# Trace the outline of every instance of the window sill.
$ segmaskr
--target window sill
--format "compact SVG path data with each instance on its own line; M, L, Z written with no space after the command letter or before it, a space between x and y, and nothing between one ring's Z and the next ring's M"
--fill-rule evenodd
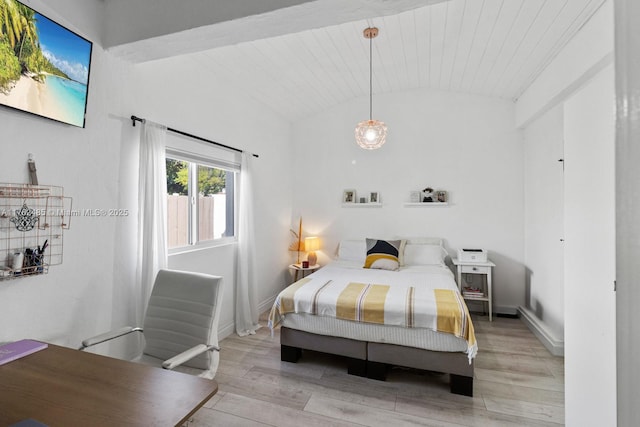
M183 246L185 247L172 248L168 250L168 256L170 257L176 255L178 255L210 249L224 246L233 245L237 244L237 238L233 237L229 237L207 242L199 243L195 245Z

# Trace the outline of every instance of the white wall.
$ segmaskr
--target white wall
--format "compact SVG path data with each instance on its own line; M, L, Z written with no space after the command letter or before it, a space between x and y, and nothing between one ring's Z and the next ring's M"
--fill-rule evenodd
M379 150L369 151L359 148L354 141L355 124L368 116L368 99L360 99L294 124L293 137L295 160L291 169L296 177L292 224L297 224L298 214L303 217L305 232L322 236L323 248L319 255L320 264L333 255L341 238L385 237L397 235L410 236L436 236L445 238L451 253L462 247L479 247L488 249L492 260L496 263L494 279L494 303L498 311L515 313L515 307L524 302L523 234L523 150L520 133L514 128L514 107L511 102L482 97L424 90L407 93L374 96L374 117L386 121L389 128L387 143ZM449 191L450 206L434 208L409 208L402 205L409 200L409 191L422 189L428 186ZM341 208L342 191L352 187L359 193L380 192L383 208Z
M256 235L254 239L258 256L257 263L259 281L257 300L263 310L268 308L277 294L287 282L289 227L292 194L291 173L292 157L290 147L290 124L222 81L218 81L207 74L195 63L185 63L183 58L175 58L135 66L135 87L137 102L133 114L206 138L260 155L253 161L254 173ZM233 330L236 244L220 246L200 251L170 256L169 264L171 268L185 269L224 276L224 302L220 322L222 337ZM184 138L182 148L192 151L212 150L207 145ZM131 186L134 182L121 182L121 190Z
M567 425L615 425L616 395L615 370L615 305L613 301L613 264L615 260L613 213L614 209L613 166L613 85L612 69L613 29L612 2L608 0L534 83L516 104L517 125L529 125L529 129L541 129L549 119L542 116L552 108L562 108L565 162L564 203L564 301L565 417ZM553 291L554 283L559 283L555 266L557 261L544 265L528 257L536 269L542 269L547 276L545 283L538 281L535 286L546 291L539 294L541 305L555 308L562 297ZM555 320L543 313L544 321L536 317L534 311L524 309L525 318L534 332L547 338L547 347L553 346L553 336L544 333L556 329ZM546 231L558 228L553 216L538 215L538 219L546 223ZM540 159L526 158L540 175L547 169ZM527 239L527 248L541 253L541 248L535 249L534 242ZM527 205L536 194L532 190L526 193ZM537 146L535 153L540 154L544 148ZM549 176L537 176L541 180L547 180Z
M34 153L40 182L63 186L67 196L73 197L73 209L117 208L128 209L131 215L118 218L74 217L69 231L65 232L63 265L50 267L48 275L0 282L0 325L0 343L28 337L77 348L82 338L134 321L131 303L135 287L137 188L137 138L140 127L132 128L129 116L134 114L259 154L255 162L256 186L258 271L263 280L259 283L258 300L266 308L287 280L289 225L291 216L290 127L273 113L208 76L199 76L197 64L184 64L179 61L157 62L136 69L105 52L99 44L102 30L101 2L52 1L46 5L34 0L29 5L94 42L86 129L80 129L0 107L0 122L3 128L0 182L28 183L27 154ZM220 321L227 333L232 330L234 298L235 244L171 258L170 266L224 275L225 281L225 309ZM73 17L72 23L64 17Z
M120 114L130 109L129 66L105 53L98 43L101 24L98 15L100 2L81 2L63 1L43 2L33 0L29 5L94 42L86 124L85 130L0 107L0 122L2 126L2 153L0 157L0 182L28 183L27 154L34 153L40 183L63 186L65 195L73 197L73 209L85 209L126 207L119 204L118 174L120 154ZM78 346L82 338L111 326L114 295L121 284L114 282L114 254L116 250L115 233L120 219L113 217L79 217L72 218L70 230L64 232L64 261L62 265L51 267L46 275L0 282L0 342L31 338L74 347Z
M615 278L615 167L614 163L615 139L615 108L613 67L609 67L564 104L565 129L565 318L566 341L565 346L565 418L567 425L603 426L616 425L616 339L614 282Z
M563 159L563 110L561 105L549 111L525 129L524 134L525 225L526 303L525 309L532 311L524 314L527 319L532 316L544 325L545 343L550 343L550 350L556 354L561 354L561 347L564 340L564 321L563 244L561 240L563 236L563 163L557 160Z

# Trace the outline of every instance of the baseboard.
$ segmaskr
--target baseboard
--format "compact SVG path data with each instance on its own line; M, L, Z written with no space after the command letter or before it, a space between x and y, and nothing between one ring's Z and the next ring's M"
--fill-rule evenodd
M269 311L273 305L276 299L277 295L275 295L260 303L258 307L258 312L260 313L264 313L265 311Z
M220 326L218 330L218 334L219 340L221 340L235 333L235 322L232 321L224 325ZM270 310L274 303L277 296L274 296L264 301L259 304L258 309L258 313L263 313L266 311ZM266 327L266 324L261 326Z
M518 313L513 314L511 313L498 313L494 316L504 318L518 319L520 317Z
M496 305L498 306L494 306L493 310L496 316L500 316L504 315L504 317L517 317L518 315L518 307L512 306L504 306Z
M518 317L518 307L514 306L495 306L494 304L492 311L492 315L499 317ZM466 301L468 307L471 313L486 313L487 308L485 303L474 301Z
M235 323L232 321L218 328L218 339L221 340L235 333Z
M549 351L549 352L555 356L564 356L564 340L556 338L547 330L538 317L527 308L520 306L518 308L518 312L522 320Z

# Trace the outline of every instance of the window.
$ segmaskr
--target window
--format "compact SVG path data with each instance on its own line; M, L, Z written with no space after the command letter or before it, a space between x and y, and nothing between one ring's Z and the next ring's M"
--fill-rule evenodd
M174 153L168 153L166 162L167 176L167 243L169 249L193 246L206 246L217 240L235 236L235 185L237 169L233 165L219 164L212 160L194 159Z

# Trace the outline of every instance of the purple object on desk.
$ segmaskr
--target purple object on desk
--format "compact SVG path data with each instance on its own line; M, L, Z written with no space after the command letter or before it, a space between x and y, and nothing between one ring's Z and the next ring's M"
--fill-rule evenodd
M0 365L2 365L22 357L47 348L49 344L37 341L26 339L0 346Z
M28 419L17 422L8 427L48 427L47 425L33 419Z

